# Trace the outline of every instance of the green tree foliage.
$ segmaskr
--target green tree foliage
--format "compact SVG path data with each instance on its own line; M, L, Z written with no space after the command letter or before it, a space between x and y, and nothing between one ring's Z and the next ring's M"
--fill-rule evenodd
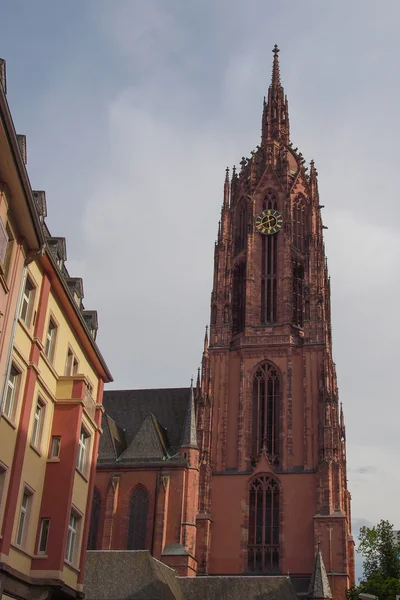
M357 588L354 584L347 592L346 596L348 600L358 600L360 593L366 593L378 596L380 600L395 600L396 595L400 595L400 561L398 557L400 552L400 548L393 534L393 525L387 521L381 520L376 526L369 528L364 526L360 529L359 538L359 546L357 552L364 556L363 575L362 580Z

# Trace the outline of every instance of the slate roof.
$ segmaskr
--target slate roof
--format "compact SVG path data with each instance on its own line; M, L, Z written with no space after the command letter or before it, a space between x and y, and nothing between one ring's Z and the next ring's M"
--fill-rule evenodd
M319 547L316 556L314 568L310 582L309 587L307 598L317 600L328 600L333 598L323 559L322 554Z
M190 388L171 388L167 389L117 390L104 392L103 403L105 410L102 423L103 433L100 440L98 464L121 463L156 463L173 457L181 445L182 436L186 430L187 410L191 401ZM180 456L177 460L183 460Z
M84 591L86 600L131 600L154 599L177 600L297 600L297 596L288 576L250 576L178 577L175 571L152 557L148 551L88 551L85 570L85 580Z
M282 576L209 576L207 577L180 577L179 580L181 584L183 592L184 600L294 600L298 600L295 592L289 577Z
M85 579L84 591L86 600L136 600L151 599L184 600L180 584L174 570L153 558L148 550L139 551L88 551L86 556Z

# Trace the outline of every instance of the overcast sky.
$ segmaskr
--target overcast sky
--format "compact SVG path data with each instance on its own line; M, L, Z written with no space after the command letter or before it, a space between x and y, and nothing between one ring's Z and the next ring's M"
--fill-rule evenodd
M27 134L28 167L33 189L46 189L50 227L54 236L66 236L69 274L84 277L86 308L99 310L99 345L114 376L116 388L187 386L199 364L212 284L213 253L226 166L236 164L259 144L262 103L270 82L273 44L279 44L282 82L288 95L292 140L308 160L314 158L319 172L320 194L324 208L325 235L332 285L334 355L347 426L349 475L354 528L386 518L400 529L399 404L398 380L400 208L398 141L399 137L400 49L398 38L400 7L398 0L306 1L236 0L132 0L104 1L2 0L0 54L7 62L8 99L18 133Z

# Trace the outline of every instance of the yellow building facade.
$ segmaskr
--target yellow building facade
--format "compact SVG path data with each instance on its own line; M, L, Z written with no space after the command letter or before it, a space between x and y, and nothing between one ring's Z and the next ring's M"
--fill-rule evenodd
M19 270L14 266L16 292L13 306L9 307L10 334L3 344L0 359L1 372L0 459L0 598L73 598L82 596L83 570L89 524L102 411L103 384L112 380L111 376L96 344L97 313L83 309L83 280L70 277L66 267L66 239L52 237L45 223L47 212L45 193L29 190L33 209L30 224L32 230L37 232L36 250L20 233L9 261L20 265ZM5 178L8 164L12 166L12 157L0 143L0 168L2 197L0 215L3 221L10 213L9 230L18 231L21 214L11 210L8 201L14 197ZM0 85L4 100L4 86Z

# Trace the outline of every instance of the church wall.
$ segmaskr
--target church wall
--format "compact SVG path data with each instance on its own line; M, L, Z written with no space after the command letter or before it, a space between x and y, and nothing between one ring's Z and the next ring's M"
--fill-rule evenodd
M211 537L210 574L238 574L247 572L247 552L249 501L249 485L253 475L235 475L214 475L212 481L212 526ZM316 474L275 474L270 474L281 482L280 521L281 525L280 538L280 573L308 574L312 572L315 554L313 540L314 531L313 518L316 511ZM263 472L256 469L257 474Z
M154 505L157 470L148 470L106 471L97 469L95 487L99 490L101 497L101 506L99 527L97 539L98 549L104 549L123 550L127 549L131 495L137 484L145 487L149 495L149 500L146 533L146 549L152 550ZM118 482L115 492L112 488L111 477L118 477ZM110 528L110 539L108 542L107 528ZM113 502L109 500L112 495Z

